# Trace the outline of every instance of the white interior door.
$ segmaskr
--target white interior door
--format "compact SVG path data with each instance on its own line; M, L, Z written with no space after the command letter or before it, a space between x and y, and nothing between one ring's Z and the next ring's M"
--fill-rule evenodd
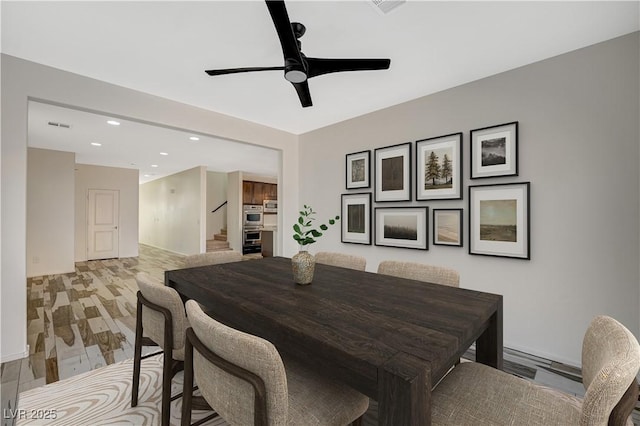
M89 260L116 258L118 257L119 239L119 191L115 190L98 190L90 189L88 192L88 230L87 228L88 242L87 247Z

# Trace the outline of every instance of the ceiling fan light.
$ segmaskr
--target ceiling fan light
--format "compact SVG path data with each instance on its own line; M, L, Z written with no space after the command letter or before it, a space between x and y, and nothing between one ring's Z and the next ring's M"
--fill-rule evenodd
M301 83L307 80L307 76L305 72L298 70L292 69L294 70L291 70L285 71L285 79L288 81L292 83Z

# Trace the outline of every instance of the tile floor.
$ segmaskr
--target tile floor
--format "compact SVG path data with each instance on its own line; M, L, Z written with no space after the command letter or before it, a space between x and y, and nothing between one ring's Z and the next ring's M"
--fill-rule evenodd
M18 394L23 391L51 383L133 357L133 348L135 332L135 312L137 287L134 276L138 272L146 272L158 280L164 281L164 271L182 267L182 256L140 244L139 257L85 262L77 262L75 273L28 278L27 283L27 330L30 353L28 358L2 364L0 375L3 413L15 408ZM579 369L505 348L505 370L521 377L580 396L584 393ZM634 410L634 423L640 426L640 409ZM464 357L474 360L474 352L471 348ZM3 415L3 425L12 425L11 421Z

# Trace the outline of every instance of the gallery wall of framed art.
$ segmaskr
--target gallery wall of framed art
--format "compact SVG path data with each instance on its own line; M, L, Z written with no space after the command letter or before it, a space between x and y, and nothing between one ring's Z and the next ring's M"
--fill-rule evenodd
M463 163L465 144L463 131L346 154L345 159L345 188L373 191L341 194L342 222L341 242L347 243L429 250L429 238L434 247L464 247L465 213L467 216L468 254L525 259L530 259L529 194L530 182L489 183L485 185L469 185L468 190L467 210L463 209L464 197ZM518 176L518 153L519 121L470 129L468 143L470 179L492 179Z

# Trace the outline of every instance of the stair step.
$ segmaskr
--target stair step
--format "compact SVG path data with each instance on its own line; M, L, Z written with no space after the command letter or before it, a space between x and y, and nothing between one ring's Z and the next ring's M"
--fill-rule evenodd
M214 234L214 240L219 241L227 241L227 235L225 234Z
M227 241L211 240L207 240L207 252L218 251L224 251L231 250Z

